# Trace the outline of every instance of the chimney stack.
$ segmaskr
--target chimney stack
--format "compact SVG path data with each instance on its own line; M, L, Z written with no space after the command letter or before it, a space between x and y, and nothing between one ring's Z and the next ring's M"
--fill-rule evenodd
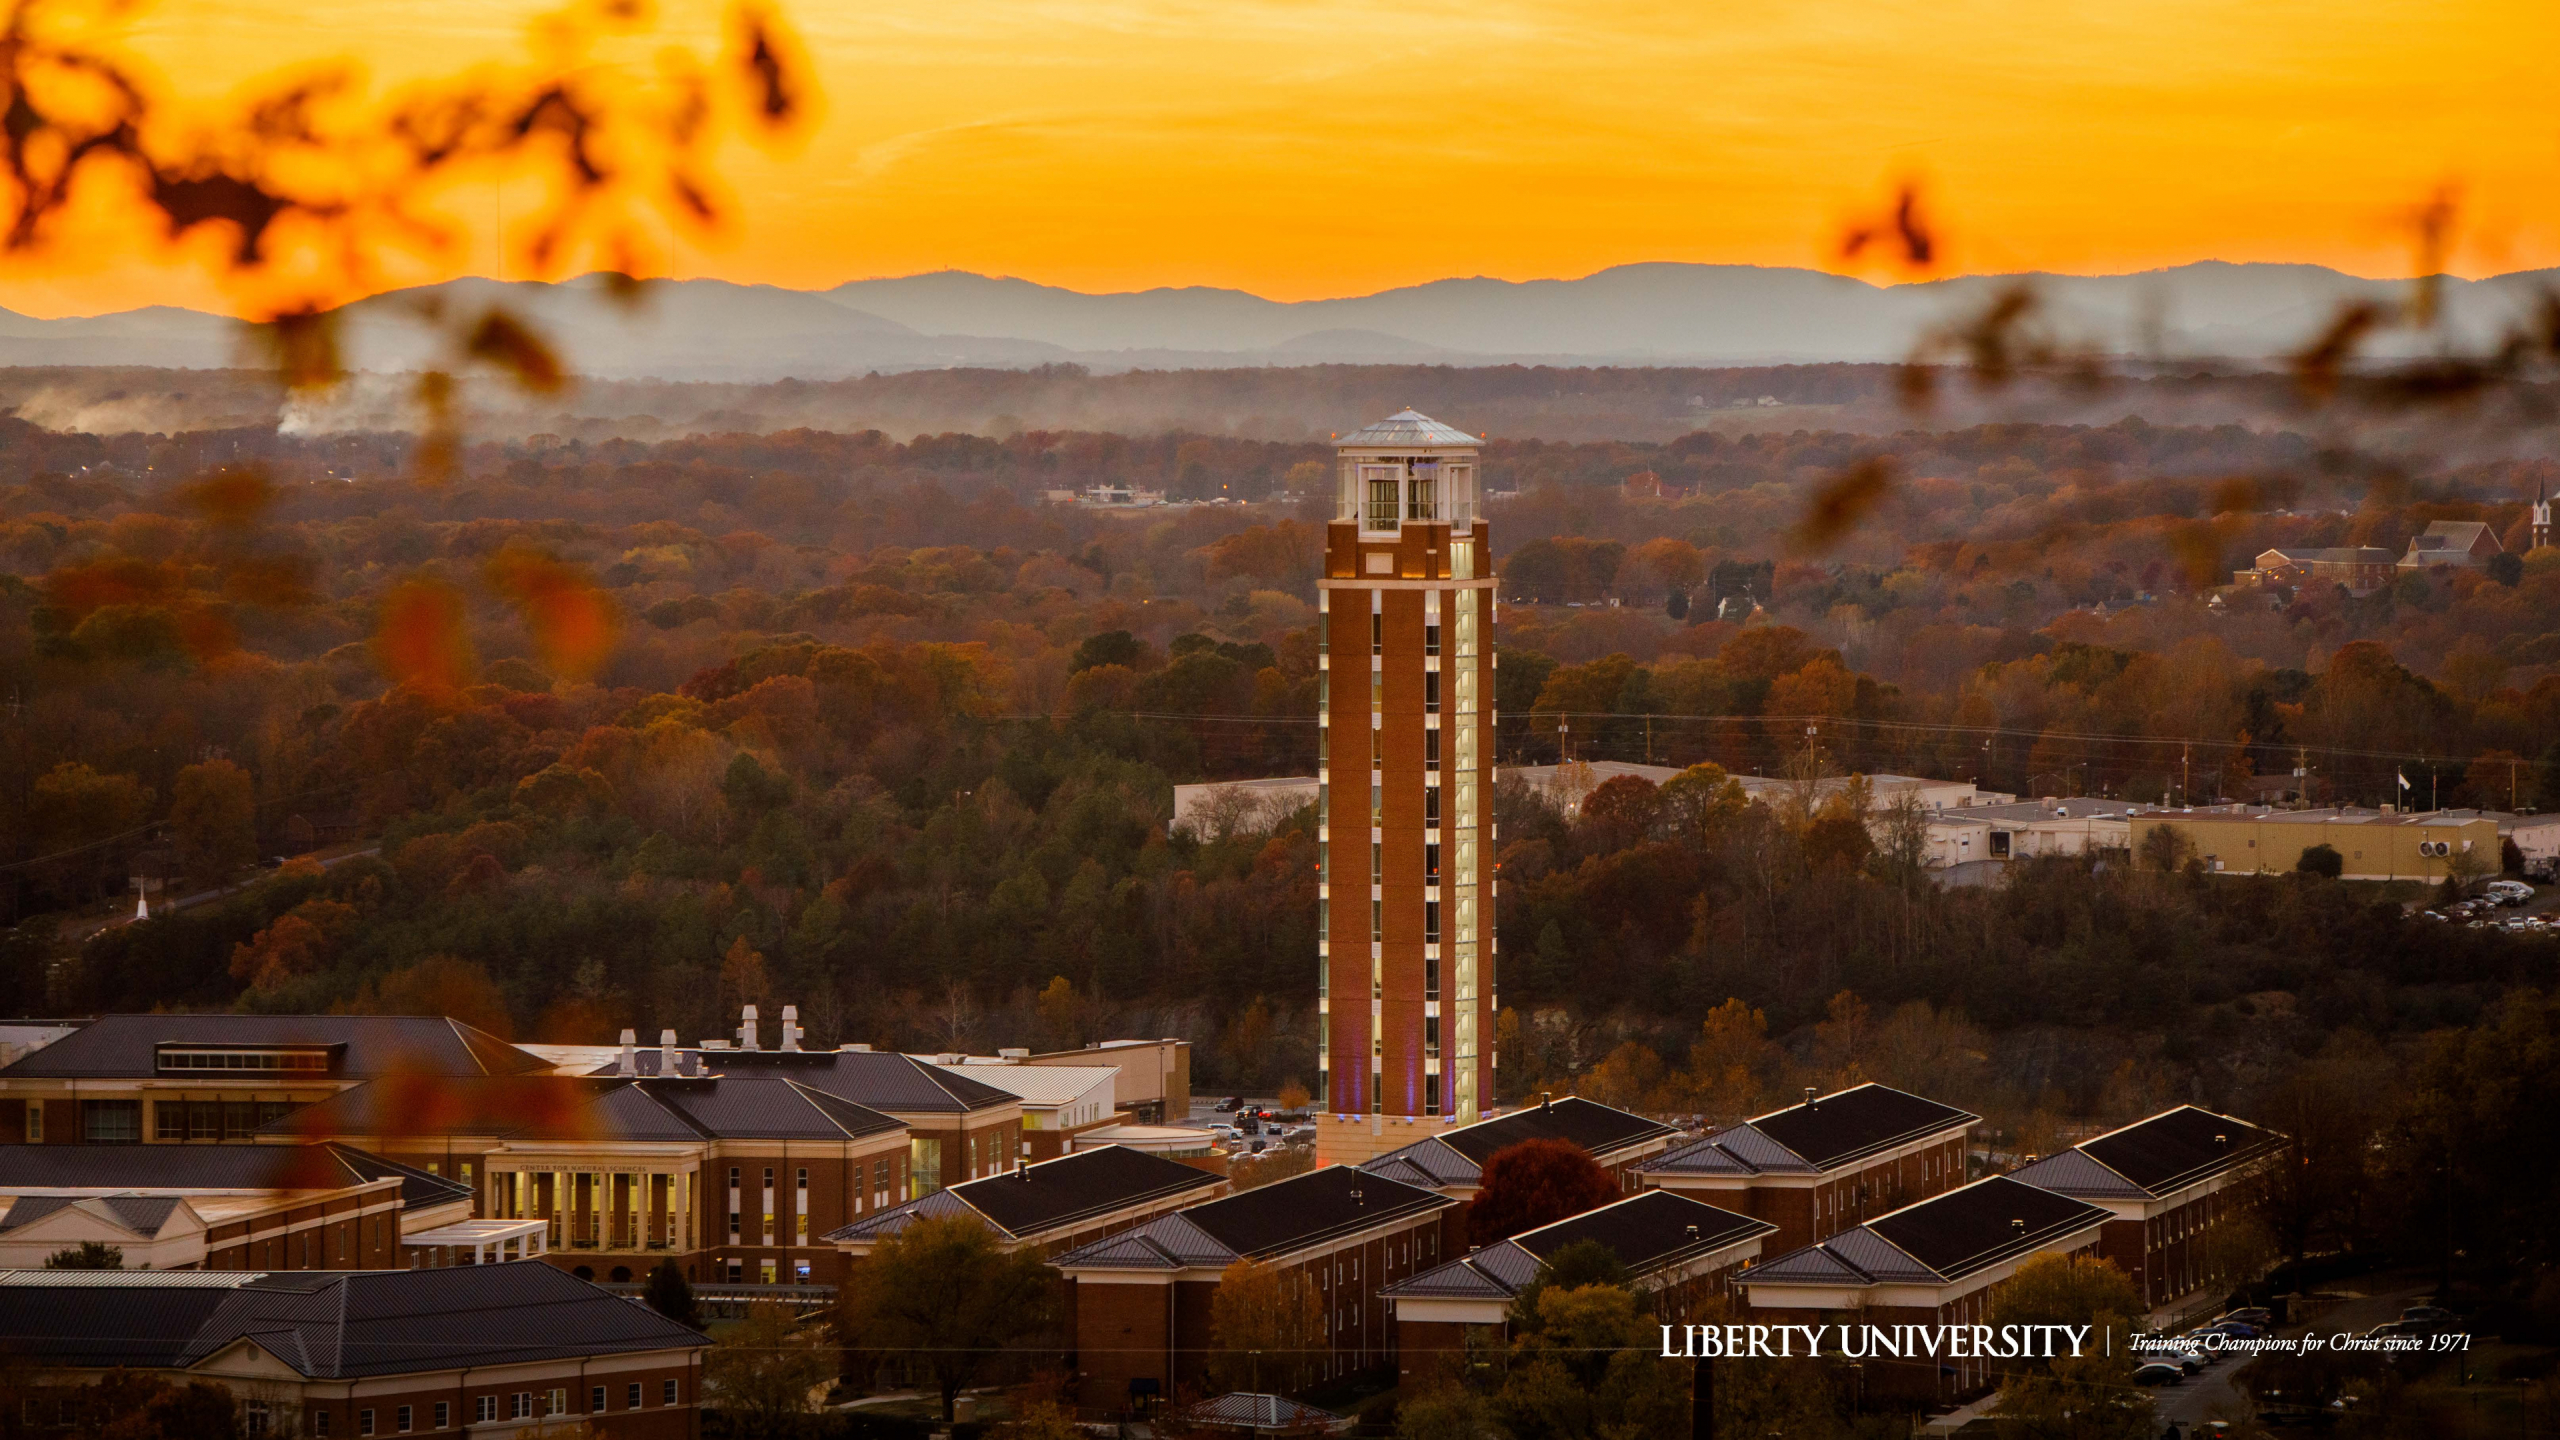
M625 1027L619 1034L620 1052L616 1075L624 1077L632 1077L637 1075L635 1048L636 1044L636 1030Z
M1818 1093L1818 1087L1808 1086L1804 1088L1804 1104L1808 1107L1812 1107L1815 1103Z
M800 1041L805 1031L797 1024L798 1014L796 1005L786 1005L783 1009L782 1016L780 1049L789 1052L798 1052L801 1048Z
M677 1052L677 1031L671 1029L662 1029L659 1039L659 1073L661 1077L673 1077L677 1072L678 1063Z
M758 1007L749 1003L742 1008L742 1024L737 1032L740 1048L745 1051L756 1051L760 1048L758 1038Z

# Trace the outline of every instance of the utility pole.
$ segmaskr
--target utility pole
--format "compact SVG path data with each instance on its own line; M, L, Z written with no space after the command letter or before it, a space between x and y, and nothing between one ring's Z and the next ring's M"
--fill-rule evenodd
M2180 792L2182 801L2187 804L2192 805L2191 774L2190 760L2191 752L2191 742L2182 741L2181 774Z

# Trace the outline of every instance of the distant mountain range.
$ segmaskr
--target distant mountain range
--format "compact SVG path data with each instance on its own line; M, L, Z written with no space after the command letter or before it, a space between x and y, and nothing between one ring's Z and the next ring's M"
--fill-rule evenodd
M1620 266L1575 280L1450 279L1350 298L1280 303L1235 290L1192 287L1099 295L962 272L858 281L816 292L702 279L652 283L636 307L618 303L598 276L551 284L470 279L373 297L349 308L348 355L362 370L410 371L454 363L416 316L428 303L467 310L502 302L541 325L579 372L601 378L749 382L835 379L875 372L1074 363L1104 371L1333 363L1719 365L1900 360L1924 334L1981 311L2002 288L2026 282L2040 297L2036 323L2059 342L2110 353L2258 361L2300 348L2349 302L2405 298L2410 282L2367 280L2317 266L2203 262L2131 275L1970 277L1888 287L1805 269L1660 263ZM93 317L44 321L0 310L0 365L223 367L241 363L240 328L222 317L165 306ZM2442 343L2483 344L2529 311L2560 270L2442 282L2443 335L2395 342L2401 352Z

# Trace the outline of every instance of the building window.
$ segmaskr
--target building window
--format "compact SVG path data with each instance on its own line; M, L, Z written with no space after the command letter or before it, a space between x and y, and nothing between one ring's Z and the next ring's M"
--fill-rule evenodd
M1426 656L1436 656L1440 654L1440 625L1436 622L1425 624L1424 652Z
M1425 883L1435 885L1440 882L1441 846L1436 843L1428 843L1426 847Z
M95 1143L129 1143L142 1141L140 1105L139 1100L85 1100L81 1102L84 1140Z
M495 1422L498 1418L498 1397L493 1394L477 1397L476 1418L478 1422L484 1423Z
M1425 822L1427 827L1437 827L1441 819L1440 787L1430 786L1425 789Z
M250 1436L260 1436L272 1433L272 1411L269 1403L264 1401L249 1401L244 1408L244 1430Z
M591 1389L590 1413L601 1413L608 1409L608 1388L598 1384Z
M410 1433L413 1428L414 1410L412 1406L404 1405L396 1408L396 1423L397 1433Z
M1441 752L1441 732L1436 729L1429 729L1425 732L1425 769L1431 771L1440 770Z
M1373 841L1372 852L1371 884L1383 884L1383 847L1382 842Z
M662 1404L672 1406L680 1403L679 1380L671 1378L662 1381Z
M1424 906L1425 914L1425 943L1437 944L1440 940L1440 904L1436 901L1426 901Z
M375 1411L371 1408L365 1408L358 1411L357 1418L357 1435L366 1437L373 1436L376 1432Z
M635 1409L642 1408L643 1402L643 1385L638 1382L632 1382L627 1386L626 1395L626 1409Z
M40 1100L30 1100L25 1103L25 1119L24 1136L27 1144L44 1144L44 1102Z
M1381 942L1383 937L1383 901L1372 899L1372 942Z
M434 1407L434 1425L437 1430L443 1430L449 1428L451 1421L450 1402L438 1401ZM483 1417L493 1419L494 1414Z
M329 1411L317 1410L312 1413L312 1434L317 1437L328 1437L331 1432Z
M511 1398L510 1419L530 1419L534 1416L532 1391L514 1392Z
M1426 713L1438 713L1440 709L1440 671L1429 671L1424 674L1424 709Z
M1371 636L1372 656L1380 656L1383 652L1383 617L1381 613L1373 612L1372 617Z

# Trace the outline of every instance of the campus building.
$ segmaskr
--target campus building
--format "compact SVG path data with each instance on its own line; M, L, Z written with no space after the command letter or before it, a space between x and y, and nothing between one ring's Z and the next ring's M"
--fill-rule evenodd
M2253 1184L2284 1151L2284 1136L2243 1121L2191 1106L2181 1106L2089 1140L2011 1172L2015 1179L2097 1205L2110 1212L2098 1251L2132 1278L2147 1307L2161 1307L2216 1281L2216 1241L2235 1223L2247 1219Z
M1200 1392L1216 1345L1211 1322L1215 1297L1228 1265L1249 1259L1305 1280L1321 1309L1321 1354L1299 1367L1302 1379L1318 1380L1383 1366L1395 1358L1395 1332L1382 1291L1441 1260L1440 1213L1455 1203L1442 1195L1342 1166L1330 1166L1190 1208L1070 1251L1050 1262L1066 1276L1078 1417L1097 1420L1136 1413L1181 1391Z
M1329 1162L1354 1163L1406 1142L1390 1120L1475 1121L1494 1095L1495 950L1493 931L1494 598L1489 530L1478 514L1478 438L1409 410L1340 438L1337 492L1319 591L1320 852L1318 1153Z
M924 1218L964 1216L984 1226L1005 1249L1037 1249L1045 1256L1053 1256L1227 1193L1228 1182L1221 1174L1161 1156L1115 1144L1025 1165L1016 1171L953 1186L842 1226L825 1237L850 1260L865 1257L883 1241Z
M1761 1256L1764 1240L1776 1230L1771 1224L1665 1191L1648 1191L1483 1247L1386 1288L1385 1295L1396 1316L1399 1374L1408 1377L1466 1349L1471 1336L1490 1346L1506 1339L1514 1302L1559 1250L1588 1241L1608 1250L1626 1271L1628 1282L1662 1324L1687 1324L1701 1302L1728 1294L1736 1276Z
M433 1246L446 1227L469 1220L473 1196L468 1186L343 1145L0 1146L0 1268L38 1268L55 1252L91 1243L113 1247L128 1269L388 1270L418 1263L415 1248Z
M1965 1181L1967 1130L1980 1116L1880 1084L1869 1083L1820 1097L1808 1090L1805 1102L1719 1130L1637 1167L1642 1184L1676 1192L1769 1222L1777 1228L1769 1241L1772 1251L1791 1250L1838 1234L1877 1216L1953 1189Z
M1854 1316L1854 1323L1883 1327L1986 1325L1993 1291L2029 1260L2046 1255L2096 1255L2109 1210L2005 1176L1997 1175L1885 1214L1753 1268L1739 1277L1755 1324L1835 1324ZM1932 1404L1951 1402L1981 1391L1994 1381L1992 1360L1927 1357L1865 1359L1861 1379L1864 1400Z
M548 1266L523 1262L449 1269L350 1272L0 1271L0 1332L11 1336L17 1366L0 1384L0 1405L34 1432L71 1424L86 1388L118 1370L225 1387L238 1399L241 1434L326 1440L373 1436L579 1433L600 1440L698 1440L703 1334Z
M1501 1150L1532 1140L1562 1140L1587 1153L1626 1190L1638 1188L1637 1168L1665 1151L1679 1133L1669 1125L1577 1096L1567 1096L1468 1125L1436 1130L1362 1164L1362 1171L1446 1196L1459 1204L1443 1213L1444 1244L1452 1255L1465 1250L1467 1214L1482 1185L1483 1167Z
M2244 807L2146 812L2131 822L2136 846L2155 828L2164 827L2184 840L2187 851L2211 874L2287 873L2296 869L2304 851L2326 844L2338 854L2344 879L2444 881L2459 856L2468 856L2477 874L2495 874L2502 865L2497 821L2474 812L2395 812L2345 808L2289 811Z

